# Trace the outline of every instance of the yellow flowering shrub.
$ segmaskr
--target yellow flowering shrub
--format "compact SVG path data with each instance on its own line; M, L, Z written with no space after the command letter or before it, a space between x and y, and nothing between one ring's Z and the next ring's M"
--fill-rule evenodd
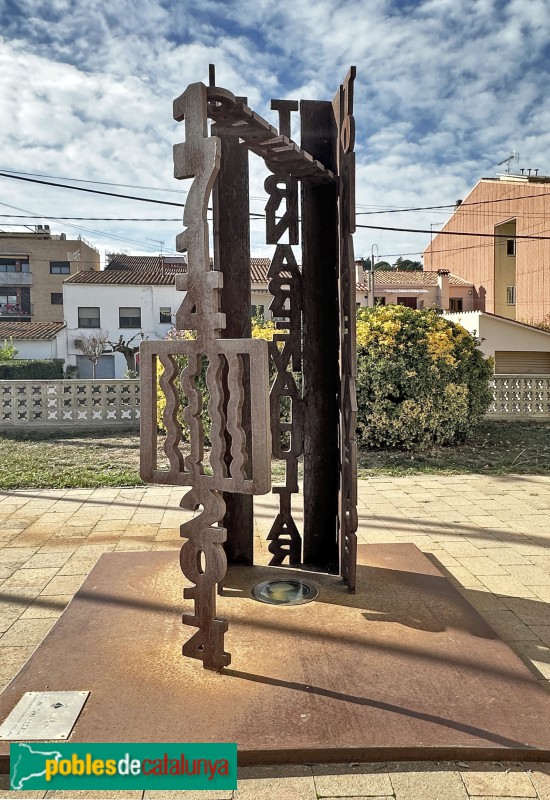
M357 380L358 422L358 439L360 444L370 447L396 447L408 449L463 440L481 420L491 400L488 384L492 369L490 360L484 358L475 340L466 330L444 318L433 309L414 310L398 304L373 308L359 308L357 314L358 375Z

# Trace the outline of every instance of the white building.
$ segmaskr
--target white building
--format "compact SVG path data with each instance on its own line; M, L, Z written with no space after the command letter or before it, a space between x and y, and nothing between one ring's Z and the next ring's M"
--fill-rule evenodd
M67 343L68 363L78 368L79 377L86 378L92 376L92 365L79 348L78 344L85 336L102 331L110 342L116 342L121 335L126 342L134 337L132 345L139 345L142 332L147 339L164 339L174 324L174 315L182 300L183 294L175 290L175 274L173 270L162 271L157 269L109 269L99 272L82 272L70 277L63 285ZM127 368L123 353L103 354L98 365L95 377L112 378L123 378Z
M415 309L429 308L435 306L444 310L459 311L470 311L473 307L473 285L464 279L452 274L448 270L430 271L395 271L375 270L373 274L363 271L361 262L356 262L356 303L362 306L400 304ZM368 285L374 275L374 303L371 298L372 287Z
M139 344L142 332L147 339L164 339L174 324L176 312L185 295L175 289L175 275L186 271L185 259L181 257L153 257L118 254L110 256L108 265L104 271L91 273L79 273L67 279L63 285L67 343L67 363L78 368L79 378L92 377L92 363L84 356L76 343L86 336L102 330L110 342L116 342L121 335L126 342L134 336L133 346ZM272 315L268 308L271 298L267 288L270 259L252 258L251 263L251 315L259 313L269 319ZM103 354L96 370L96 377L122 378L127 368L126 360L121 353Z
M529 325L486 312L478 311L471 311L462 313L445 313L444 316L450 320L459 324L475 336L480 339L480 348L485 356L493 357L495 374L550 374L550 333Z
M64 323L60 322L37 323L31 322L8 322L0 321L0 344L11 341L17 352L15 359L61 359L66 360L67 353L66 348L66 337Z

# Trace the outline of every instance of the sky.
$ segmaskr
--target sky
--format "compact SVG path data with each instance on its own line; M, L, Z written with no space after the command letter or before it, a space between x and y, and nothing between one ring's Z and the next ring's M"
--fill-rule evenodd
M193 81L208 83L208 64L216 64L216 84L247 98L252 109L276 125L270 98L331 100L352 64L356 66L355 101L357 170L357 225L372 225L378 228L356 228L355 256L376 255L393 263L399 255L415 260L430 242L430 233L381 230L385 227L437 230L447 220L457 199L464 199L479 179L505 171L499 163L514 151L520 155L510 169L537 168L540 174L550 174L550 95L545 91L550 79L550 4L545 0L311 0L59 0L0 0L0 170L84 187L183 204L190 182L173 179L172 146L183 139L183 124L172 119L172 101ZM49 224L53 232L83 237L101 252L175 253L175 237L182 229L182 208L96 195L0 177L0 230L15 230L14 224ZM263 182L268 174L260 158L251 155L251 211L263 213L266 198ZM270 255L262 219L251 221L252 256ZM395 213L395 209L443 205L449 208ZM293 115L293 137L299 139L298 114ZM102 218L69 221L61 217Z

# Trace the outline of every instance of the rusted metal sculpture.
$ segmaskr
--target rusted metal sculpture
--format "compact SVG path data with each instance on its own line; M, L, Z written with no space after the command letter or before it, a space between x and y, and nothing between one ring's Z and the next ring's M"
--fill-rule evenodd
M292 515L292 494L299 492L298 479L298 460L303 451L302 400L293 372L300 372L302 367L301 319L302 277L292 247L299 243L298 190L298 179L282 170L267 177L264 187L268 195L266 209L266 243L277 245L268 273L269 281L268 288L273 297L270 308L279 330L269 344L270 359L275 371L275 379L270 392L272 451L273 456L285 462L285 481L283 486L274 487L272 492L279 495L279 510L268 536L271 565L280 566L287 558L290 565L301 563L301 537ZM290 139L290 112L298 109L298 104L291 101L272 101L272 108L279 111L281 133ZM284 236L288 243L280 243Z
M355 230L355 122L353 114L353 95L356 70L352 66L333 102L338 134L337 143L337 167L340 178L338 203L339 225L339 266L340 354L339 431L341 466L338 506L341 555L340 559L342 576L350 591L354 591L356 578L357 536L357 454L355 438L357 415L356 390L355 386L356 372L355 264L352 235Z
M354 313L352 233L354 229L353 82L353 68L332 103L301 103L302 141L311 141L314 149L330 148L326 164L291 141L290 113L299 107L294 101L273 101L272 108L279 111L279 131L248 108L246 100L214 85L191 84L174 103L174 118L185 122L185 142L174 147L174 177L193 178L183 217L185 229L176 239L177 250L187 253L188 273L176 277L176 288L186 293L176 316L176 328L192 332L192 338L141 344L142 404L141 474L145 481L191 487L180 505L201 513L181 526L181 569L192 585L184 590L184 597L194 601L194 612L183 614L183 623L199 629L183 646L183 654L201 660L206 668L220 670L231 662L223 644L228 622L216 616L216 592L223 583L228 559L252 564L251 505L242 504L227 515L224 496L260 494L270 490L270 451L286 462L285 484L274 489L280 498L279 512L269 534L272 565L308 561L338 570L337 544L340 540L340 571L350 591L354 591L356 547ZM242 254L249 252L241 240L249 231L243 221L231 231L231 219L220 207L220 197L229 197L230 172L221 173L214 199L214 261L210 260L207 209L223 156L238 173L240 182L248 174L241 149L261 155L272 174L266 179L266 242L277 245L269 272L270 306L279 329L270 343L249 338L245 319L231 327L243 338L224 338L230 291L224 292L224 274L235 280L250 269L243 256L231 258L231 246ZM334 445L334 480L323 490L335 512L325 515L321 539L305 531L303 559L302 540L292 515L291 496L298 491L298 457L309 449L314 454L323 428ZM315 228L327 228L332 246L322 255L329 283L334 284L330 309L317 307L315 293L304 277L314 274L317 260ZM328 312L336 326L326 370L311 345L320 321ZM157 364L161 369L159 383L166 400L163 418L168 469L157 469ZM202 392L198 384L205 359L211 450L205 461ZM292 249L299 241L298 184L302 183L302 271ZM187 398L182 418L189 431L190 453L182 455L181 398ZM315 504L316 480L308 481L309 503ZM325 129L317 131L312 121L320 111ZM302 371L305 389L302 394L293 374ZM276 372L269 396L269 357ZM304 401L314 410L304 426ZM309 334L309 362L303 359ZM209 117L215 124L209 137L207 124ZM319 393L324 396L321 406L316 405ZM324 386L325 373L333 376Z

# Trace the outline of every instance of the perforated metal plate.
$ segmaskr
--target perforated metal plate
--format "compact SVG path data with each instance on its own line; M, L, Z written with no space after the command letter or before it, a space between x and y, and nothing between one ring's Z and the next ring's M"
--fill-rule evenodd
M89 695L89 691L54 691L50 692L26 692L8 716L0 726L0 740L16 741L23 740L63 740L68 738L76 722Z

